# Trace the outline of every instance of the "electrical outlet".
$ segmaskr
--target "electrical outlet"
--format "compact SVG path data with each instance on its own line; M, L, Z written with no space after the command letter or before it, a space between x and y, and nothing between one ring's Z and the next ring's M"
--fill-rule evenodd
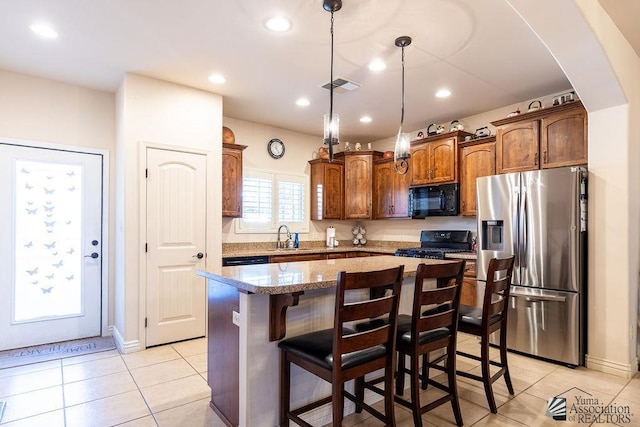
M232 311L232 321L234 325L240 326L240 315L238 312L234 311Z

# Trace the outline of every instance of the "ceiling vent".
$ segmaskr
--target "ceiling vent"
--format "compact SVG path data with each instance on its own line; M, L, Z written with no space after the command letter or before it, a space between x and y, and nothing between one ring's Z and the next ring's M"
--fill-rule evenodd
M334 92L339 94L347 92L352 91L360 87L360 84L339 77L333 80L333 88ZM331 82L328 82L321 87L329 90L331 86Z

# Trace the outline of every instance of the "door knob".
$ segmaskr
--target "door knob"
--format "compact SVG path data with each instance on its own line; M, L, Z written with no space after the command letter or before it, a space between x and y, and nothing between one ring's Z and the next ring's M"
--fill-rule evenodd
M96 252L94 252L89 255L85 255L84 257L86 257L90 258L95 259L99 257L99 254Z
M202 259L204 256L205 255L201 252L200 252L195 255L191 257L194 257L200 259Z

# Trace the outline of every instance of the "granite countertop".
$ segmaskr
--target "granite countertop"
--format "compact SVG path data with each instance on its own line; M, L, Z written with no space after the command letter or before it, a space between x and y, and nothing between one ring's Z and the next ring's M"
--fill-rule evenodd
M404 277L415 277L417 266L421 263L430 264L445 263L450 261L389 256L384 256L336 259L300 262L261 264L253 265L224 267L220 270L220 274L199 270L198 275L235 287L240 290L252 293L274 295L333 287L336 283L337 276L340 271L354 272L378 270L395 267L402 264L405 266Z
M273 248L271 243L268 248L263 245L257 245L253 247L248 246L242 247L223 248L223 258L233 257L254 256L270 256L290 254L340 253L355 252L368 252L393 255L398 246L387 245L385 246L381 245L355 246L347 244L341 245L335 248L329 248L319 245L307 247L302 247L295 249L277 249Z
M449 253L445 255L445 258L450 259L459 259L472 260L476 260L477 258L477 253L475 252L459 252L457 253Z
M397 242L375 241L370 242L365 246L353 246L349 241L345 241L335 248L328 248L318 242L314 242L307 246L306 244L297 249L274 249L273 243L239 244L223 245L223 258L236 257L263 256L291 255L298 254L315 254L338 253L361 252L374 253L386 255L394 255L397 248L402 247L414 247L420 244L415 242ZM476 260L476 252L461 252L457 253L446 254L445 258L457 259Z

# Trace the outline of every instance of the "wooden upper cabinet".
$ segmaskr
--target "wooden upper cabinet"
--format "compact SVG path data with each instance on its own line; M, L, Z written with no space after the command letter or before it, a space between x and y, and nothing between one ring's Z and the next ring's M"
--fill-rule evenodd
M417 185L436 184L453 182L457 182L458 178L457 173L458 168L456 151L458 142L463 140L464 136L473 134L461 131L456 131L415 141L412 143L410 167L411 175L411 185L415 186Z
M495 164L496 154L496 149L495 136L474 140L470 145L464 144L459 149L460 179L460 214L464 216L476 216L476 178L485 176L494 175L496 170Z
M533 170L539 168L539 120L534 120L530 121L517 123L497 129L496 144L496 168L498 173L506 173Z
M492 122L493 125L498 127L496 145L496 165L497 173L504 173L587 164L587 151L588 147L587 128L587 114L580 100L564 104L534 111Z
M585 109L574 109L576 110L562 112L552 116L542 118L541 125L541 133L540 148L542 159L541 168L549 168L574 165L587 164L587 115Z
M243 158L243 151L247 147L243 145L223 143L222 158L222 213L223 217L242 217L242 208Z
M401 175L396 172L394 167L393 158L374 161L373 188L374 211L373 214L374 219L395 218L405 218L409 216L408 207L408 195L410 180L410 173Z
M348 151L335 155L340 159L344 159L344 219L373 219L372 204L373 194L373 160L381 157L382 153L375 151Z
M430 183L437 183L454 182L457 180L456 169L456 138L450 138L448 139L431 143L431 165L432 171Z
M309 161L311 168L311 188L310 192L311 214L311 220L336 219L343 219L344 193L344 166L343 162L334 160L331 164L327 159L316 159Z

